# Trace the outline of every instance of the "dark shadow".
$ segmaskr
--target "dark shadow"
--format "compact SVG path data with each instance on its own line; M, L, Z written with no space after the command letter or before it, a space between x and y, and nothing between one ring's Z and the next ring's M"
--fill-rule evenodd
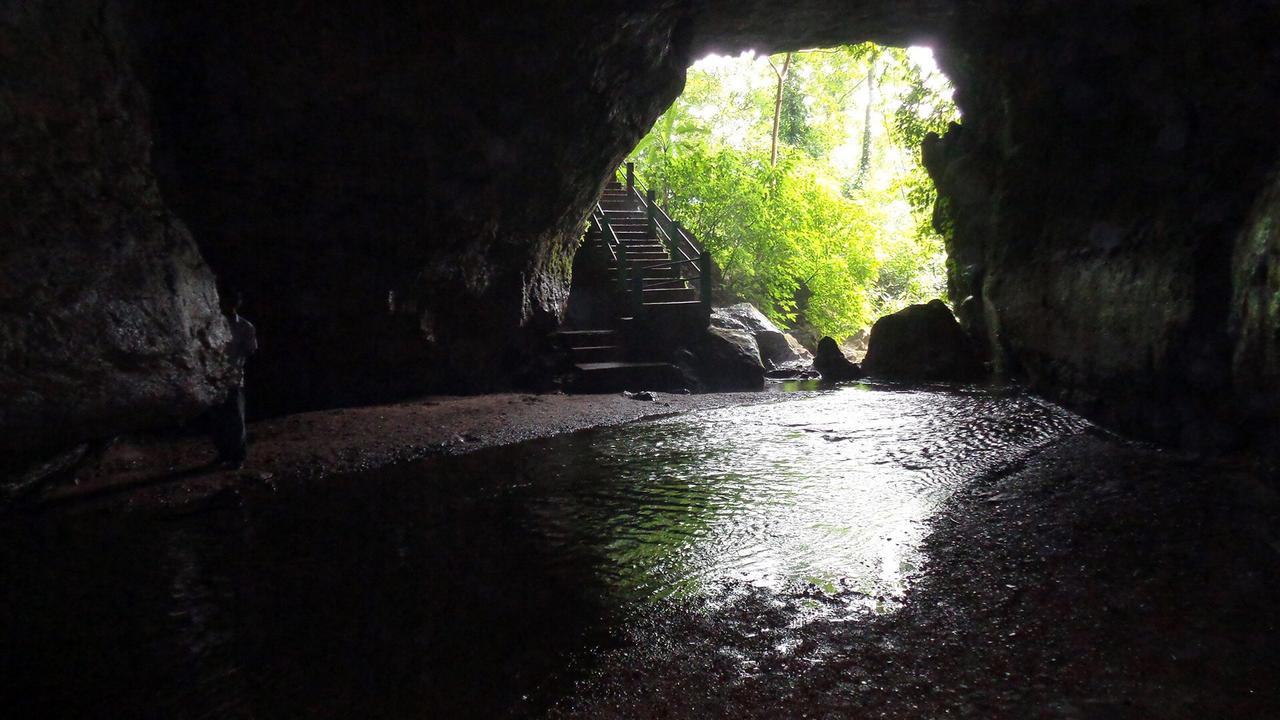
M0 700L13 717L488 717L532 714L583 646L598 645L604 612L591 555L552 546L518 493L508 493L511 467L481 452L466 458L447 458L394 472L340 479L246 507L216 507L203 514L159 521L122 522L120 518L8 518L0 528L0 567L4 568L0 613L4 682Z

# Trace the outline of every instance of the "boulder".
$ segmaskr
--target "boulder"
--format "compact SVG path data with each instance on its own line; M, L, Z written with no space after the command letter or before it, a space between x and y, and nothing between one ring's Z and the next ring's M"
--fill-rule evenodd
M948 307L939 299L925 304L912 305L896 313L880 318L872 327L868 350L863 365L864 371L879 377L912 381L965 380L977 378L983 373L983 367L968 337Z
M694 349L696 371L704 387L711 390L733 390L756 389L763 387L765 369L761 361L759 349L754 337L746 331L711 326Z
M840 345L840 349L845 356L852 359L856 362L864 358L868 347L869 333L867 329L861 329L851 336L845 339Z
M824 381L835 382L860 379L864 374L857 364L851 362L844 356L836 342L830 337L823 337L818 343L813 363L813 369L820 373Z
M813 358L811 351L792 333L784 333L784 337L790 347L792 352L804 362L811 362Z
M777 367L788 363L807 362L807 357L796 352L795 347L788 337L762 313L750 303L745 302L713 309L711 320L713 326L725 329L747 332L754 337L763 363L767 366Z

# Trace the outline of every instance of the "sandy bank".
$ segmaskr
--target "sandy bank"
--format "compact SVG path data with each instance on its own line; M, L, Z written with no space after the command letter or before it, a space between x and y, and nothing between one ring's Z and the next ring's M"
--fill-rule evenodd
M464 452L585 429L620 424L663 415L742 404L778 401L793 394L769 391L690 395L656 394L653 401L636 400L622 395L500 394L460 397L434 397L395 404L319 411L265 420L250 425L251 442L246 467L238 472L210 467L215 450L204 437L165 439L150 437L120 439L96 462L82 469L74 479L48 490L34 502L44 508L161 510L197 506L214 495L318 479L327 475L351 473L440 454Z

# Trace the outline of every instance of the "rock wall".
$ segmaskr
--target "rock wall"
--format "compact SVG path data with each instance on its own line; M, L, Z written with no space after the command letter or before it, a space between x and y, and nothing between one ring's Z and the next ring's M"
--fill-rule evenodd
M1233 292L1228 330L1232 343L1232 360L1233 401L1246 435L1260 446L1274 443L1276 429L1280 424L1280 182L1273 180L1256 204L1249 220L1236 242L1231 274Z
M1226 443L1275 414L1277 363L1274 347L1274 194L1263 196L1277 164L1277 2L1080 2L744 0L519 3L431 1L256 3L240 0L146 3L141 0L36 0L0 8L0 122L6 130L0 185L0 387L6 448L47 447L175 420L208 405L222 382L224 333L213 282L243 290L263 346L249 373L259 413L380 400L421 392L481 390L515 382L563 309L580 225L608 174L682 88L684 67L702 51L778 50L869 40L892 43L931 39L956 86L965 124L926 147L926 160L941 190L939 217L951 235L951 286L970 328L989 340L996 364L1101 419L1154 436L1198 444Z
M263 353L253 368L260 401L274 411L393 398L412 392L491 390L518 375L539 337L555 324L566 300L571 259L586 209L597 197L609 168L616 165L681 89L688 51L675 22L616 3L547 7L474 2L268 3L207 1L161 9L139 2L132 15L140 63L154 98L157 151L165 193L193 229L203 253L224 284L244 287L248 316L259 322ZM388 312L392 292L398 312Z
M964 123L925 148L925 160L943 195L938 219L950 230L950 278L954 301L974 297L970 327L988 338L997 364L1075 407L1116 426L1160 439L1195 446L1218 446L1255 431L1239 413L1233 386L1256 384L1232 370L1231 303L1247 302L1232 271L1233 250L1251 208L1280 156L1275 120L1280 103L1280 48L1272 41L1280 25L1280 6L1270 1L1217 3L1132 1L1103 3L970 3L957 15L941 58L957 87ZM1279 398L1274 385L1255 387L1272 406ZM1240 327L1257 326L1260 315L1246 311ZM1265 245L1261 228L1244 236Z
M210 274L185 226L163 203L151 170L146 95L128 66L119 14L96 3L32 2L0 4L0 432L0 476L23 460L126 429L161 426L176 422L215 401L227 369L220 349L229 339Z

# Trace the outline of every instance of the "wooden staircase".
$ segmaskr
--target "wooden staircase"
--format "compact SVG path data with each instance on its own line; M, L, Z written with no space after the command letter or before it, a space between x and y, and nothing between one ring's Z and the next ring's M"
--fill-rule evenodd
M591 223L575 261L574 285L570 299L571 326L557 333L561 344L572 356L575 373L570 390L582 392L610 392L626 389L679 389L684 382L679 370L669 362L672 351L695 340L710 322L711 258L687 230L670 218L657 204L653 194L636 183L633 163L627 163L624 174L615 177L606 187L591 216ZM582 304L592 305L583 312Z

